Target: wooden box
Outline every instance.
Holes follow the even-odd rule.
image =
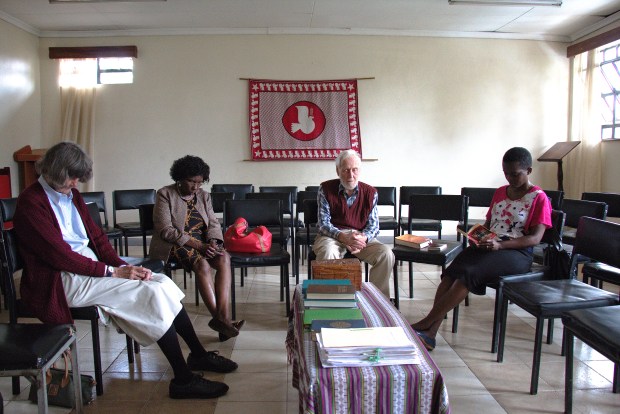
[[[362,275],[361,262],[355,258],[349,259],[318,260],[312,261],[312,277],[315,279],[349,279],[356,290],[361,290]]]

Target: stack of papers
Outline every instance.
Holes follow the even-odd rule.
[[[402,327],[369,327],[367,328],[358,328],[344,329],[324,328],[316,335],[317,339],[319,355],[323,367],[350,367],[388,365],[419,364],[420,360],[415,345],[406,335]]]

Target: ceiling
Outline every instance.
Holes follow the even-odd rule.
[[[41,37],[114,36],[196,34],[318,34],[465,37],[483,37],[542,40],[571,42],[620,19],[620,0],[564,0],[562,7],[449,5],[447,0],[183,0],[151,1],[97,1],[61,4],[49,4],[49,0],[0,0],[0,18]]]

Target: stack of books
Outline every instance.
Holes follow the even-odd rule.
[[[447,248],[447,244],[423,236],[419,236],[410,234],[405,234],[395,238],[394,243],[397,245],[408,247],[419,250],[425,250],[431,252],[439,252],[444,250]]]
[[[320,332],[323,327],[338,328],[342,328],[365,327],[366,325],[361,311],[358,306],[355,296],[355,288],[350,279],[313,279],[311,280],[305,280],[302,285],[304,312],[303,319],[305,328],[310,328],[312,332]]]
[[[414,343],[408,338],[402,327],[369,327],[365,328],[338,329],[324,328],[316,335],[320,360],[324,367],[350,367],[388,365],[419,364],[420,358]]]

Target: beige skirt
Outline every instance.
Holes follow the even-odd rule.
[[[154,273],[150,281],[133,280],[105,277],[94,277],[78,275],[67,272],[62,272],[62,282],[69,306],[74,307],[96,306],[99,312],[101,321],[107,326],[110,322],[117,328],[131,337],[143,346],[148,346],[160,339],[171,326],[176,316],[182,307],[181,301],[185,295],[170,278],[163,274]],[[96,255],[90,248],[86,247],[80,254],[97,261]]]

